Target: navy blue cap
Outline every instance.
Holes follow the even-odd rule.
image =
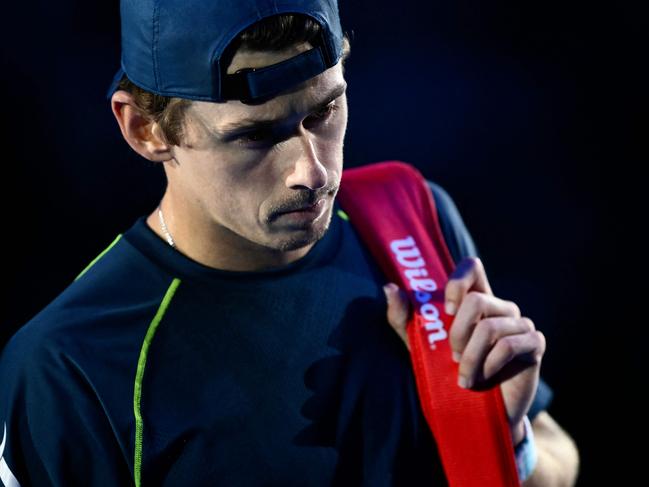
[[[164,96],[218,102],[234,99],[250,104],[261,103],[321,73],[338,63],[342,55],[342,43],[343,37],[336,0],[121,0],[121,65],[107,93],[108,100],[116,90],[124,73],[136,85],[148,91]],[[242,69],[233,74],[227,74],[225,63],[231,60],[222,58],[231,41],[251,25],[267,17],[283,13],[305,14],[316,21],[322,29],[312,48],[284,61],[266,67]]]

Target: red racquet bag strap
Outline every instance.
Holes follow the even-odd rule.
[[[436,442],[448,483],[452,487],[520,487],[516,466],[511,435],[500,386],[479,392],[463,389],[457,385],[458,365],[453,361],[448,337],[453,318],[444,312],[444,292],[448,277],[455,266],[442,234],[433,197],[423,176],[415,167],[401,161],[385,161],[343,171],[337,200],[388,279],[407,291],[413,309],[406,328],[411,349],[410,354],[422,410]]]

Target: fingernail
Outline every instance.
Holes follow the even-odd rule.
[[[456,311],[456,308],[455,303],[451,302],[452,301],[447,301],[445,304],[445,308],[446,314],[450,315],[454,315]]]
[[[387,284],[383,286],[383,289],[386,296],[386,299],[389,299],[390,295],[390,290],[389,292],[390,286],[391,285]]]
[[[461,358],[461,354],[459,352],[453,351],[453,360],[454,362],[459,363]]]
[[[464,389],[467,389],[469,386],[468,380],[463,376],[460,375],[458,379],[458,386]]]

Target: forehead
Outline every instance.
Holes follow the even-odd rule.
[[[224,103],[197,101],[192,102],[190,109],[191,113],[200,120],[207,129],[217,133],[225,132],[242,122],[254,120],[266,120],[288,118],[291,114],[301,112],[322,102],[331,101],[326,99],[327,95],[337,87],[345,84],[341,63],[340,62],[316,76],[306,81],[260,105],[247,105],[238,100],[229,100]],[[307,44],[276,52],[238,52],[234,57],[227,71],[233,72],[244,67],[262,67],[277,63],[294,56],[309,48]]]

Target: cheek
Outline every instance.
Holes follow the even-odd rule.
[[[341,147],[344,142],[344,138],[346,131],[348,118],[348,114],[346,101],[342,101],[334,119],[330,125],[330,138],[333,143]]]
[[[221,192],[224,186],[227,187],[227,182],[219,170],[217,165],[210,158],[204,157],[195,161],[193,165],[187,168],[189,173],[188,177],[191,178],[192,187],[195,189],[201,198],[211,198],[213,193]]]
[[[214,163],[215,169],[209,177],[214,181],[212,186],[220,208],[232,215],[237,215],[237,219],[241,221],[247,221],[258,218],[259,210],[263,203],[272,196],[273,185],[276,180],[275,175],[271,172],[274,166],[254,155],[250,152],[240,150],[234,155],[229,156],[223,151]]]
[[[347,123],[347,112],[341,107],[336,117],[327,127],[325,131],[323,131],[322,136],[316,139],[318,150],[322,162],[330,166],[338,166],[342,161],[342,152]]]
[[[178,165],[172,163],[166,172],[170,185],[173,185],[175,192],[182,193],[182,198],[188,202],[211,213],[220,213],[221,209],[232,205],[230,188],[235,184],[231,174],[226,170],[222,160],[213,151],[207,150],[178,150],[176,154]]]
[[[179,165],[172,165],[167,172],[169,181],[177,190],[183,194],[183,198],[200,208],[217,220],[221,221],[234,228],[244,228],[256,225],[257,220],[264,218],[263,210],[265,201],[273,201],[272,195],[274,176],[268,170],[274,166],[260,161],[259,156],[255,157],[253,151],[244,151],[240,149],[219,147],[201,150],[192,149],[188,150],[179,149],[176,154]]]

